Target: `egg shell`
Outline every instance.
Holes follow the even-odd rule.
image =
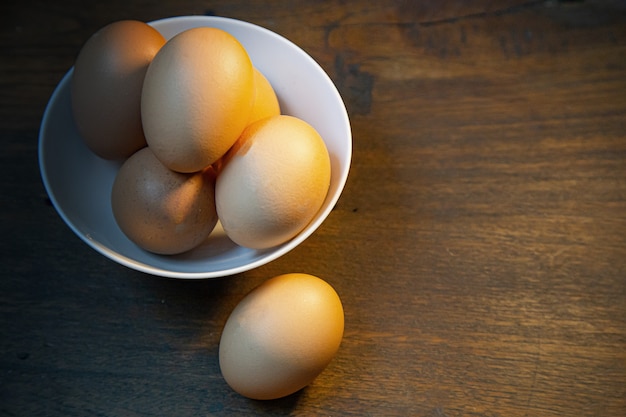
[[[279,102],[274,90],[271,84],[260,70],[256,67],[254,68],[255,92],[254,102],[248,124],[258,121],[265,118],[280,115],[281,112]]]
[[[247,124],[254,100],[254,75],[252,63],[246,51],[236,38],[221,29],[208,27],[199,27],[186,30],[171,38],[161,49],[148,68],[144,82],[141,100],[141,115],[147,142],[161,162],[170,169],[181,172],[196,172],[219,160],[235,142]]]
[[[248,248],[263,249],[282,244],[295,236],[311,221],[322,205],[329,188],[331,172],[330,158],[324,142],[319,134],[310,124],[294,116],[280,115],[260,120],[249,125],[222,161],[216,184],[216,203],[218,215],[226,233],[235,243]]]
[[[144,77],[150,63],[158,51],[166,42],[165,38],[155,29],[143,22],[131,20],[123,20],[109,24],[92,35],[82,47],[76,60],[71,79],[71,99],[73,116],[80,135],[90,150],[102,158],[114,160],[126,158],[146,145],[141,119],[141,110],[140,103]]]
[[[340,297],[326,281],[312,275],[299,273],[290,273],[271,278],[254,289],[238,304],[229,317],[222,332],[219,348],[219,364],[224,379],[238,393],[249,398],[263,400],[280,398],[293,393],[308,385],[326,368],[338,351],[344,332],[344,315]]]
[[[134,154],[124,162],[117,174],[111,191],[111,204],[115,220],[122,231],[129,239],[147,251],[167,255],[182,253],[199,245],[206,239],[217,223],[214,195],[214,186],[215,176],[210,169],[200,172],[187,174],[171,171],[158,160],[149,148],[145,147]]]

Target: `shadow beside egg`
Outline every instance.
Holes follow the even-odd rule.
[[[287,396],[271,400],[256,400],[248,399],[248,404],[256,411],[260,413],[275,413],[283,415],[286,415],[295,410],[299,401],[304,397],[304,393],[308,387],[305,387]]]

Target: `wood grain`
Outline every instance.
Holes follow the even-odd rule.
[[[146,1],[13,2],[0,19],[0,100],[2,241],[0,245],[0,416],[292,415],[373,416],[624,416],[626,410],[626,7],[622,1],[440,1],[341,2]],[[296,250],[261,268],[225,279],[188,282],[150,277],[112,263],[84,245],[63,223],[47,199],[37,167],[37,136],[43,110],[56,84],[70,67],[83,42],[102,25],[121,18],[149,20],[190,13],[226,16],[258,23],[292,40],[312,55],[334,80],[350,112],[354,141],[353,164],[345,191],[326,223]],[[299,271],[317,274],[333,285],[345,303],[346,331],[339,354],[311,386],[287,398],[266,402],[249,401],[233,393],[221,378],[216,352],[223,323],[239,300],[254,287],[275,274]]]

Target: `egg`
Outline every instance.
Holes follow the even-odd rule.
[[[159,254],[170,255],[185,252],[199,245],[206,239],[217,223],[214,195],[215,176],[211,169],[193,173],[178,173],[167,168],[156,158],[149,147],[144,147],[126,160],[119,169],[114,181],[111,194],[111,204],[114,217],[122,232],[132,241],[145,250]]]
[[[147,70],[141,95],[141,112],[146,141],[160,161],[170,169],[181,172],[193,172],[201,170],[218,160],[234,143],[248,124],[255,94],[253,65],[245,49],[234,36],[218,28],[200,27],[186,30],[173,37],[160,49]]]
[[[293,393],[310,384],[329,364],[339,349],[344,329],[344,315],[341,301],[337,293],[326,281],[309,274],[292,273],[277,276],[266,281],[246,295],[231,313],[223,329],[219,346],[219,364],[223,377],[230,387],[241,395],[258,400],[276,399]]]
[[[311,221],[321,208],[329,189],[331,170],[329,153],[321,136],[310,124],[296,117],[285,115],[280,115],[260,120],[249,125],[221,162],[219,174],[216,183],[216,206],[218,215],[225,232],[231,240],[242,246],[255,249],[264,249],[281,244],[293,238]]]
[[[279,102],[274,90],[271,84],[260,70],[255,67],[254,70],[255,90],[253,106],[248,124],[249,124],[268,117],[280,115],[281,112]]]
[[[166,42],[163,36],[155,29],[143,22],[131,20],[123,20],[109,24],[92,35],[82,47],[76,59],[70,83],[72,111],[77,130],[89,149],[97,155],[106,159],[124,159],[146,145],[141,119],[141,95],[145,73],[150,63],[158,51]]]

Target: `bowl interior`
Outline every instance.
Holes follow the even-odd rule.
[[[267,250],[256,250],[240,247],[228,239],[219,223],[206,242],[190,252],[173,256],[156,255],[140,249],[123,234],[115,222],[110,205],[111,188],[120,163],[104,160],[94,155],[83,143],[77,132],[72,118],[69,88],[72,68],[63,78],[55,90],[45,110],[39,136],[39,164],[44,185],[56,209],[64,221],[83,241],[102,254],[128,267],[154,275],[178,278],[209,278],[231,275],[263,265],[283,255],[298,245],[315,231],[329,214],[341,194],[346,181],[351,160],[352,140],[348,116],[343,102],[334,84],[320,66],[306,53],[290,41],[268,30],[252,24],[228,18],[201,16],[185,16],[160,20],[149,23],[168,39],[182,31],[197,26],[210,26],[223,29],[235,36],[247,50],[254,64],[267,78],[275,89],[283,113],[301,118],[316,128],[323,138],[331,156],[331,182],[329,192],[321,210],[305,230],[285,244]]]

